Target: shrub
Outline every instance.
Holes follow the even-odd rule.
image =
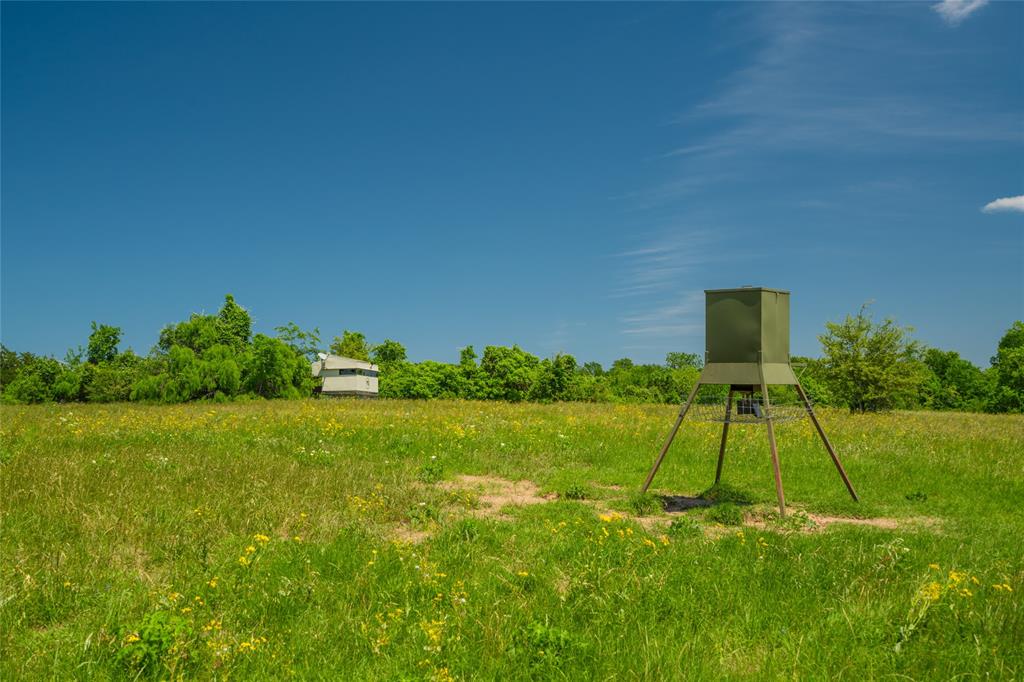
[[[823,363],[828,372],[830,387],[834,395],[852,411],[874,411],[887,410],[915,403],[917,390],[926,375],[919,359],[921,353],[919,345],[908,338],[912,328],[899,326],[889,317],[881,323],[874,323],[864,305],[856,316],[847,316],[842,323],[826,323],[827,333],[819,337],[824,353]]]
[[[656,513],[662,509],[662,504],[660,498],[650,493],[635,493],[629,500],[629,509],[638,516],[646,516]]]
[[[703,535],[703,527],[695,518],[685,516],[674,518],[668,528],[669,533],[678,537],[694,537]]]
[[[721,503],[708,508],[705,514],[707,520],[731,526],[742,525],[743,521],[743,514],[740,508],[732,503]]]
[[[419,468],[417,472],[417,480],[424,483],[431,484],[439,482],[443,477],[443,468],[440,462],[436,458],[436,456],[432,456],[428,462]]]
[[[116,656],[116,660],[138,676],[145,674],[151,677],[162,678],[164,672],[176,671],[179,661],[186,658],[186,644],[193,636],[192,627],[184,618],[166,610],[160,610],[146,615],[138,627],[122,629],[120,638],[122,645]]]
[[[561,496],[563,499],[574,500],[584,500],[588,498],[588,491],[586,487],[580,484],[571,484],[563,492]]]
[[[744,505],[752,504],[754,500],[747,492],[724,483],[719,483],[701,493],[699,497],[704,500],[716,503],[730,503]]]

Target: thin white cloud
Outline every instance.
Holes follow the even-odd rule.
[[[678,290],[681,277],[701,267],[712,259],[710,245],[715,237],[707,230],[673,231],[639,247],[617,254],[624,262],[619,278],[619,286],[612,292],[614,297],[644,296]]]
[[[873,31],[877,22],[885,23],[889,15],[909,22],[902,5],[773,3],[755,7],[742,27],[764,44],[750,63],[725,79],[719,92],[675,120],[685,130],[697,123],[720,122],[726,125],[711,135],[689,139],[690,144],[664,153],[665,158],[677,160],[687,172],[680,180],[696,184],[724,165],[722,159],[729,156],[732,172],[739,174],[755,155],[830,150],[860,152],[890,148],[894,142],[911,145],[932,141],[1024,143],[1019,112],[979,107],[978,102],[950,97],[933,87],[911,91],[876,77],[884,68],[915,76],[929,72],[937,57],[934,49],[908,44],[892,30]],[[944,4],[961,5],[959,21],[985,3],[981,0],[947,0]],[[678,198],[680,192],[668,192],[668,199]]]
[[[702,331],[703,292],[694,287],[694,275],[710,263],[721,258],[721,249],[717,247],[720,235],[708,229],[675,229],[662,233],[632,249],[616,254],[621,261],[618,276],[618,286],[610,295],[618,300],[620,332],[633,340],[673,338],[698,335]]]
[[[943,0],[931,6],[943,19],[946,23],[952,26],[956,26],[963,22],[969,16],[987,4],[989,0]]]
[[[1003,212],[1019,212],[1024,213],[1024,195],[1018,195],[1018,196],[999,198],[988,203],[982,208],[982,212],[988,213]]]

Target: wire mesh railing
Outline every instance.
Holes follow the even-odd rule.
[[[697,421],[737,424],[761,424],[767,422],[770,418],[773,423],[785,422],[805,418],[807,414],[807,409],[794,390],[769,390],[770,401],[766,403],[760,391],[733,391],[730,398],[728,390],[705,391],[702,387],[685,418]]]

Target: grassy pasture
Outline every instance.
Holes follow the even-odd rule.
[[[794,512],[786,522],[773,516],[774,492],[764,427],[733,427],[719,504],[669,514],[635,494],[675,414],[671,406],[311,400],[211,406],[74,405],[0,408],[0,558],[0,679],[265,678],[350,679],[823,679],[1024,677],[1024,417],[928,413],[855,416],[825,409],[821,416],[863,501],[852,503],[809,422],[786,423],[777,428],[786,494]],[[692,496],[706,489],[714,475],[720,425],[686,422],[655,483],[657,493]],[[536,483],[535,504],[488,508],[486,491],[464,475]],[[823,517],[860,517],[878,524],[813,524]]]

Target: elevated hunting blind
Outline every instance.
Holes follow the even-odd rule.
[[[731,289],[706,290],[706,338],[705,367],[683,406],[643,486],[643,492],[647,491],[684,419],[693,408],[701,385],[729,385],[724,406],[703,404],[696,417],[711,421],[721,421],[723,425],[715,483],[720,482],[730,423],[763,423],[766,427],[780,513],[785,516],[785,502],[773,423],[794,418],[807,413],[854,501],[858,498],[791,365],[789,354],[789,292],[770,288],[743,287]],[[800,406],[773,406],[769,397],[768,385],[792,386],[800,400]],[[734,395],[742,396],[735,402],[734,414]]]

